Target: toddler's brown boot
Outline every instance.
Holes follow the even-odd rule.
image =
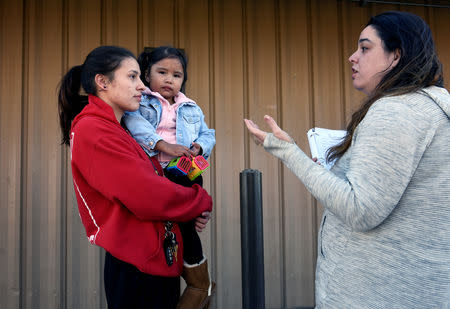
[[[215,283],[210,281],[206,257],[199,263],[194,265],[184,264],[182,276],[186,282],[187,286],[182,295],[177,305],[177,309],[206,309],[210,308],[212,295],[215,291]]]

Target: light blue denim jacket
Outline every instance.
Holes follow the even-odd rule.
[[[125,112],[123,119],[125,124],[135,140],[144,147],[149,156],[157,155],[159,152],[154,149],[156,143],[163,139],[155,132],[161,120],[162,106],[157,93],[147,94],[142,95],[139,110],[132,112]],[[207,159],[210,155],[215,143],[215,129],[209,129],[205,122],[203,113],[200,107],[193,101],[189,99],[185,102],[181,103],[177,109],[176,128],[176,138],[177,144],[190,148],[192,143],[195,142],[199,144],[203,151],[202,155]]]

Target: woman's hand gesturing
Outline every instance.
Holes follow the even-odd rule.
[[[287,142],[294,143],[293,139],[284,131],[279,127],[275,121],[271,116],[265,115],[264,118],[265,122],[267,123],[273,134],[276,137]],[[243,119],[248,129],[251,134],[253,139],[257,145],[261,145],[264,141],[267,135],[267,132],[260,130],[258,126],[252,121],[247,119]]]

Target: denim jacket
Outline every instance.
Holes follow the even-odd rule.
[[[163,139],[155,132],[161,120],[162,106],[157,93],[147,94],[142,95],[139,110],[132,112],[125,112],[123,118],[125,124],[135,140],[144,147],[149,156],[157,155],[158,151],[154,150],[156,143]],[[210,155],[215,143],[215,130],[207,127],[202,110],[196,103],[191,100],[181,103],[177,109],[176,128],[176,136],[177,144],[190,148],[193,141],[197,143],[202,147],[202,155],[207,159]]]

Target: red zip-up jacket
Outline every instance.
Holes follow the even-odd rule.
[[[180,275],[183,267],[182,253],[183,249],[181,236],[177,223],[173,228],[178,244],[177,258],[172,266],[167,265],[163,248],[165,230],[164,221],[186,222],[200,216],[203,211],[212,211],[212,199],[204,189],[197,185],[187,188],[176,184],[161,176],[162,171],[158,162],[149,159],[139,145],[119,124],[111,107],[97,97],[89,95],[89,103],[73,121],[70,136],[71,162],[73,180],[80,216],[90,242],[103,248],[117,258],[134,265],[142,272],[154,275],[171,277]]]

